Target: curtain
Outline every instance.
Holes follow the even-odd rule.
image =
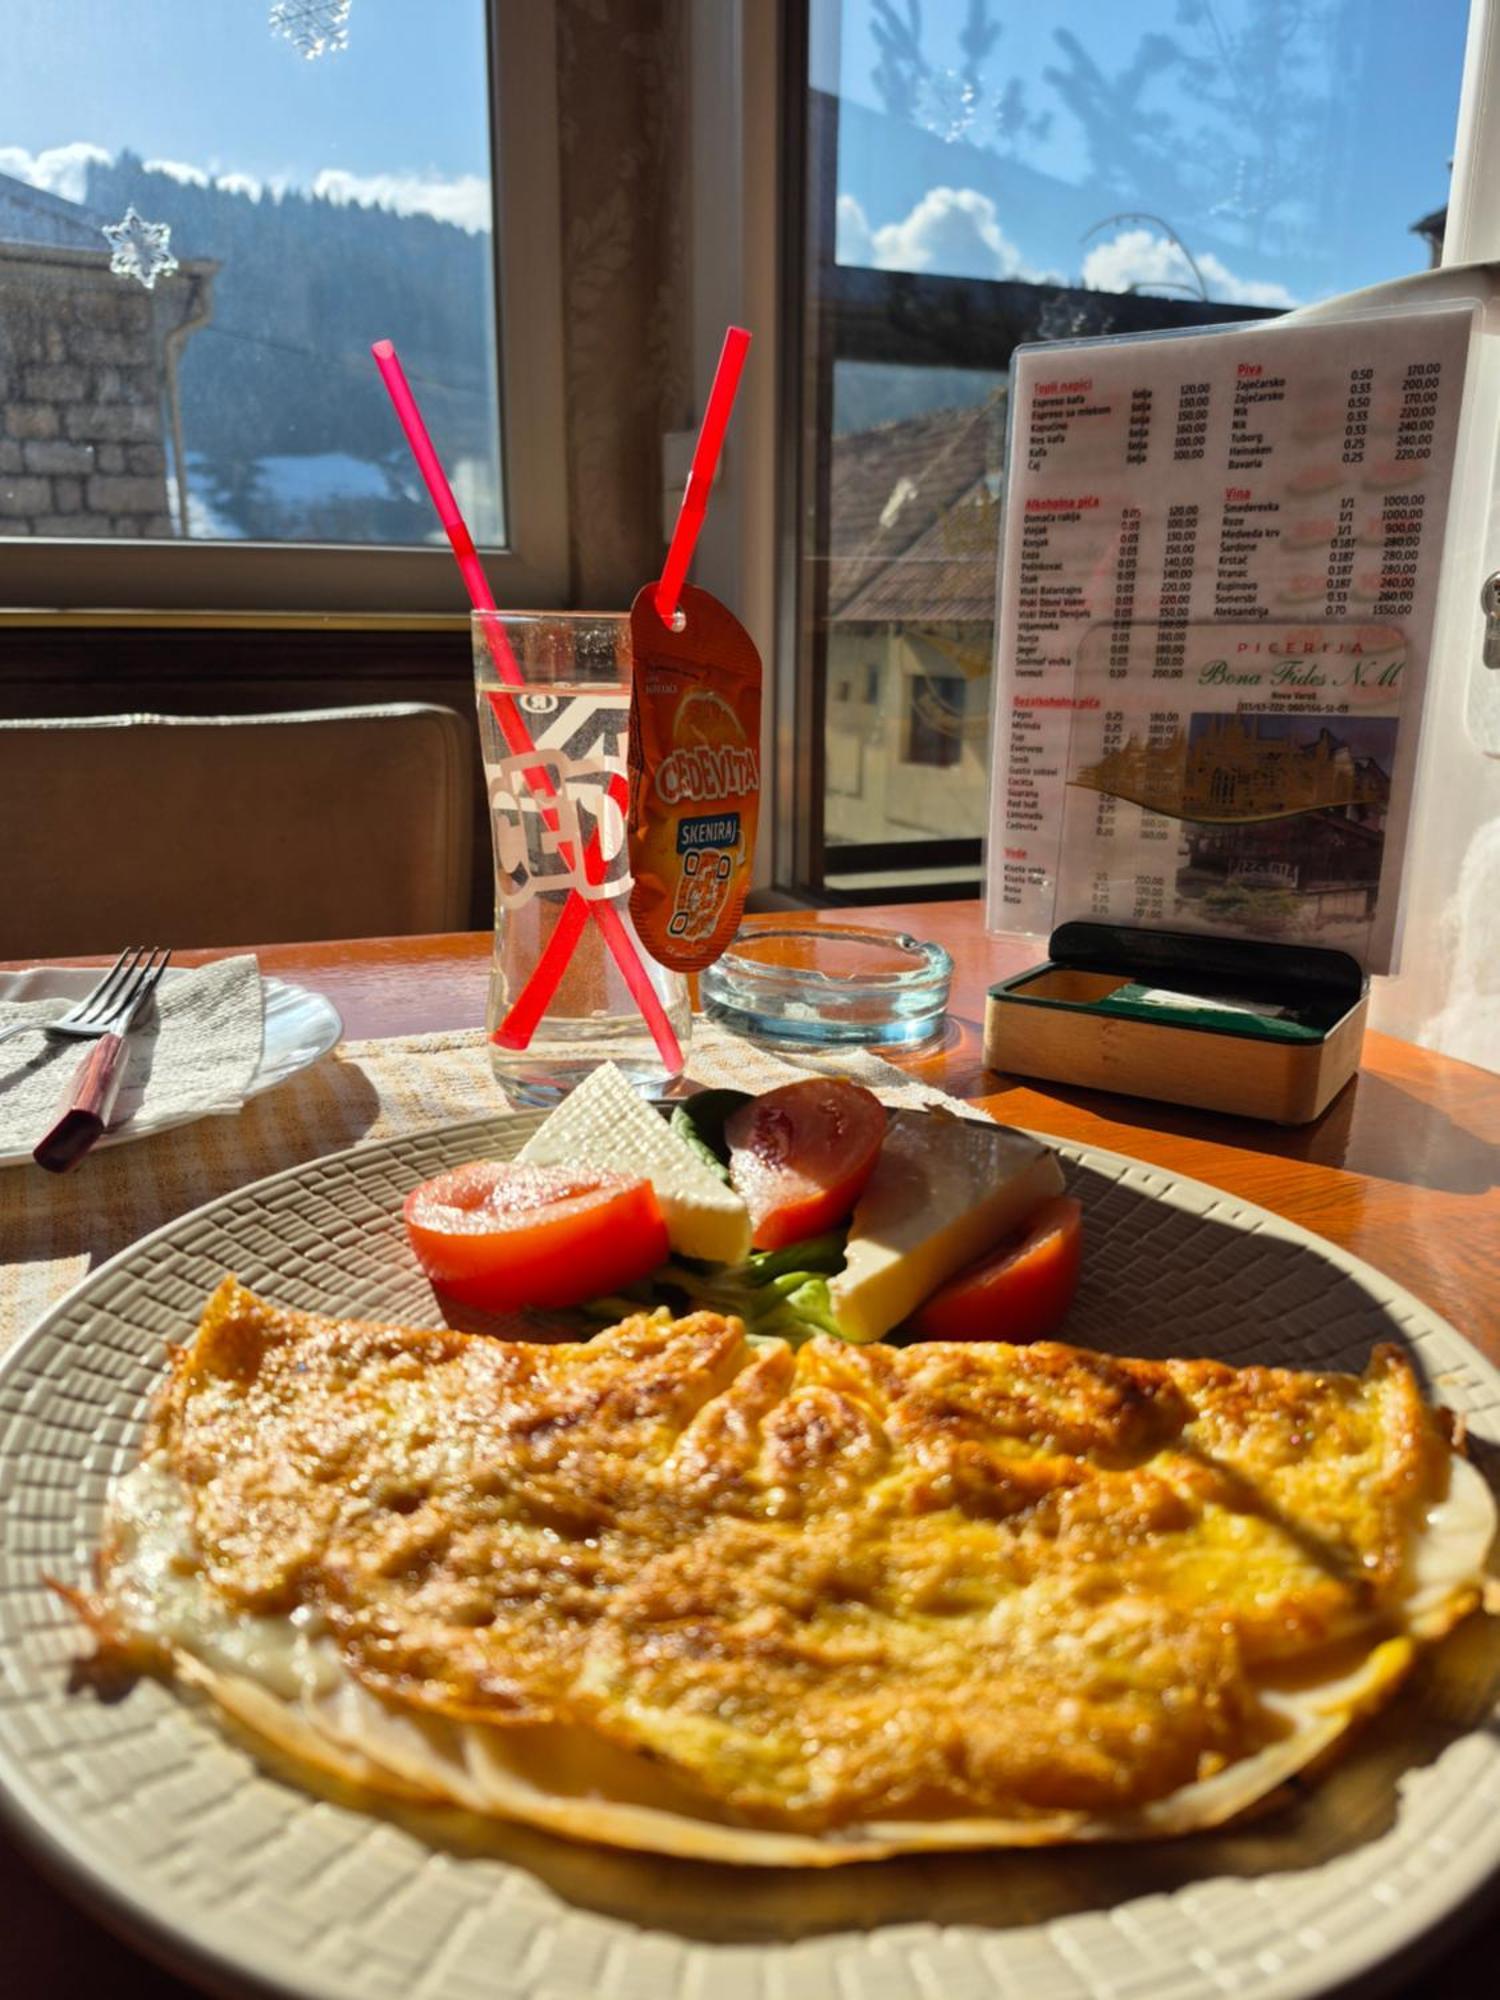
[[[572,602],[585,608],[627,608],[635,589],[657,574],[664,547],[661,519],[661,434],[691,424],[691,312],[687,201],[688,30],[686,0],[560,0],[557,9],[564,360]]]

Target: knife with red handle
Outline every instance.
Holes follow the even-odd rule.
[[[34,1162],[50,1171],[62,1173],[77,1163],[105,1132],[128,1064],[129,1048],[126,1036],[108,1032],[97,1039],[75,1071],[60,1101],[55,1122],[33,1151]]]

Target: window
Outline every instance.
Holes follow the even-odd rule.
[[[1084,0],[1064,10],[1019,6],[1015,0],[809,0],[789,63],[788,125],[804,142],[786,225],[796,238],[787,265],[802,317],[788,374],[802,392],[795,430],[798,537],[781,579],[794,604],[796,670],[782,691],[795,716],[797,815],[787,816],[775,870],[783,887],[854,900],[971,889],[977,881],[985,809],[988,701],[1010,355],[1021,342],[1255,319],[1427,266],[1440,256],[1468,16],[1466,0],[1432,0],[1417,37],[1404,10],[1313,0]],[[852,656],[866,661],[867,707],[824,700]]]
[[[908,677],[905,758],[906,763],[948,769],[959,765],[962,750],[966,684],[962,679],[916,674]]]
[[[33,603],[142,602],[205,604],[452,606],[451,558],[369,355],[373,339],[394,339],[475,538],[523,587],[564,576],[556,287],[555,144],[537,147],[537,120],[555,120],[548,7],[453,0],[438,27],[421,10],[326,0],[319,6],[204,8],[198,0],[157,0],[124,10],[105,0],[13,0],[6,22],[8,90],[0,127],[0,600]]]

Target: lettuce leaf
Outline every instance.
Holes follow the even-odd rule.
[[[590,1302],[586,1310],[596,1323],[601,1316],[608,1322],[665,1305],[675,1313],[702,1309],[740,1317],[751,1335],[772,1335],[796,1344],[818,1332],[843,1337],[829,1299],[828,1279],[844,1267],[847,1232],[840,1230],[774,1251],[754,1252],[739,1266],[711,1265],[684,1259],[671,1260],[626,1293]]]
[[[751,1101],[750,1093],[726,1088],[702,1091],[673,1106],[669,1127],[725,1184],[729,1182],[729,1149],[724,1130],[728,1118],[742,1105]]]

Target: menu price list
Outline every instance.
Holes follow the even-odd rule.
[[[1262,323],[1207,333],[1021,350],[1014,370],[1015,440],[1008,483],[997,644],[989,918],[991,928],[1042,933],[1069,915],[1243,932],[1274,915],[1274,931],[1355,948],[1374,969],[1391,944],[1412,767],[1472,318],[1470,307],[1448,305],[1299,326]],[[1301,812],[1344,817],[1326,838],[1349,882],[1346,894],[1304,892],[1292,835],[1211,841],[1204,826],[1256,823]],[[1215,853],[1234,849],[1214,883]]]

